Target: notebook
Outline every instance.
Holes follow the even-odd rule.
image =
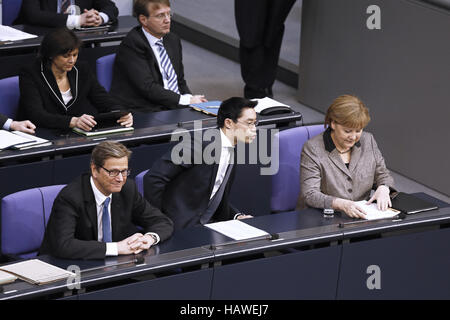
[[[120,125],[117,120],[123,116],[128,114],[130,112],[127,110],[114,110],[107,113],[103,113],[97,114],[94,119],[98,124],[90,131],[86,131],[82,129],[76,127],[72,129],[76,133],[87,136],[93,136],[109,134],[116,133],[120,133],[129,131],[133,131],[135,129],[132,127],[125,127]]]
[[[210,101],[206,102],[200,103],[190,105],[194,110],[202,112],[209,115],[216,116],[217,116],[218,110],[220,106],[221,102],[222,101]]]
[[[3,266],[0,267],[0,270],[2,270],[20,278],[21,279],[32,284],[40,285],[49,283],[65,279],[73,275],[71,272],[44,262],[40,260],[36,259],[28,260]]]
[[[401,192],[397,192],[399,193],[395,193],[391,196],[392,208],[399,210],[406,214],[412,214],[427,211],[438,209],[439,207],[429,202],[419,198],[411,194]]]

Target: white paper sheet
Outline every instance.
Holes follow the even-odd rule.
[[[258,113],[265,109],[272,107],[279,106],[284,106],[289,108],[291,107],[287,105],[275,100],[268,97],[264,97],[266,98],[258,99],[251,99],[254,101],[258,101],[258,103],[256,107],[253,109]]]
[[[37,36],[32,34],[26,33],[24,32],[8,26],[0,25],[0,41],[12,41],[23,40],[32,38],[36,38]]]
[[[17,135],[11,132],[4,130],[0,130],[0,150],[5,149],[11,146],[16,145],[27,143],[36,141],[34,139],[30,140],[30,138],[25,136],[19,135]]]
[[[249,225],[239,220],[229,220],[215,223],[207,224],[205,226],[235,240],[243,240],[252,238],[266,236],[270,234],[262,230]]]
[[[392,208],[389,208],[385,211],[378,210],[377,205],[376,203],[371,203],[370,205],[366,205],[367,201],[366,200],[362,200],[355,203],[359,206],[359,207],[363,209],[366,214],[365,219],[368,220],[374,220],[388,218],[392,218],[399,214],[401,212]]]

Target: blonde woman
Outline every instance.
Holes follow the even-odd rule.
[[[391,206],[390,189],[394,189],[394,181],[387,168],[383,157],[372,134],[363,131],[370,121],[369,111],[360,99],[351,95],[343,95],[335,99],[328,109],[325,118],[325,124],[326,130],[321,134],[312,138],[305,143],[301,154],[300,173],[301,192],[298,200],[297,209],[308,207],[331,209],[343,212],[351,218],[363,218],[365,214],[364,209],[356,205],[354,201],[367,200],[371,203],[376,201],[378,209],[385,210]],[[372,189],[376,190],[371,198],[370,194]]]

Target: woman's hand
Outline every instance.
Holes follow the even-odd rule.
[[[76,127],[82,129],[86,131],[91,131],[93,127],[97,124],[92,115],[83,114],[82,116],[78,117],[72,117],[70,124],[70,128],[72,128]]]
[[[117,122],[121,124],[123,126],[127,127],[131,127],[133,124],[133,118],[132,113],[128,113],[127,115],[121,117]]]
[[[377,189],[373,195],[367,203],[367,204],[371,204],[372,202],[376,200],[377,202],[377,208],[382,211],[389,209],[387,208],[392,206],[391,200],[389,194],[390,192],[389,187],[385,186],[386,185],[382,185],[377,188]]]
[[[354,202],[353,201],[344,199],[336,198],[333,202],[333,209],[338,210],[345,213],[348,216],[352,218],[360,218],[364,219],[366,214],[365,211]]]

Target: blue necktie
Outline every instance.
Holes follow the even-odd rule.
[[[168,85],[168,89],[176,93],[180,94],[178,86],[178,83],[177,76],[171,62],[169,57],[164,47],[162,40],[158,40],[156,43],[159,49],[160,58],[161,60],[160,62],[165,74],[164,75],[165,79],[167,79]]]
[[[110,200],[109,196],[104,202],[103,207],[102,221],[103,235],[103,242],[112,242],[112,237],[111,228],[110,217],[108,207]]]

